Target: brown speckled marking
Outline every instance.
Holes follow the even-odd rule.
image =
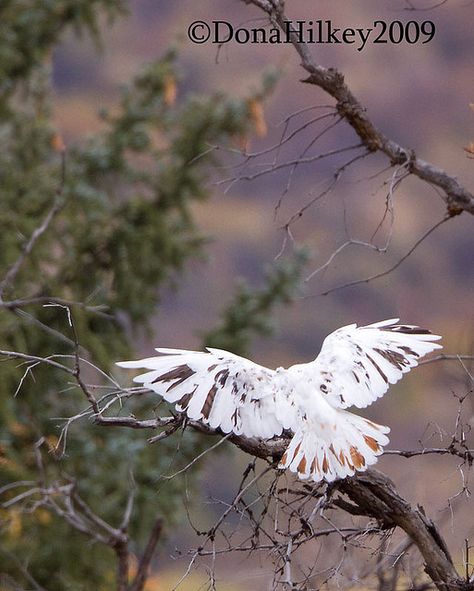
[[[223,387],[225,384],[228,378],[230,373],[229,369],[224,369],[216,373],[215,380],[216,385],[217,383],[221,385]]]
[[[299,442],[293,454],[292,461],[294,460],[298,453],[301,446],[301,442],[300,444]]]
[[[403,325],[395,325],[391,326],[385,327],[381,330],[396,332],[406,334],[433,334],[429,330],[421,328],[416,326],[412,327]]]
[[[318,473],[318,475],[320,474],[321,470],[318,458],[316,455],[312,462],[310,470],[311,473]]]
[[[306,467],[306,458],[307,457],[303,456],[297,468],[298,473],[305,473]]]
[[[406,346],[400,346],[400,350],[401,349],[406,353],[415,357],[416,358],[420,357],[421,356],[410,348]]]
[[[364,421],[378,431],[380,431],[380,425],[377,424],[373,422],[368,419],[364,418]]]
[[[326,452],[324,455],[322,469],[325,474],[327,474],[329,468],[329,464],[327,459]]]
[[[355,446],[351,446],[350,449],[350,455],[355,467],[358,468],[365,466],[365,459],[364,457]]]
[[[181,411],[186,411],[192,397],[196,391],[197,390],[197,386],[196,386],[193,391],[190,392],[183,395],[179,401],[177,402],[177,406],[181,407]]]
[[[408,361],[400,352],[389,350],[385,350],[374,348],[374,350],[388,361],[398,369],[401,369],[410,363]]]
[[[332,453],[338,463],[340,463],[343,467],[344,463],[344,461],[345,460],[341,459],[342,454],[342,450],[339,455],[336,453],[334,448],[332,444],[329,447],[330,452]]]
[[[195,373],[187,364],[183,364],[157,377],[152,383],[163,382],[176,381],[168,387],[166,391],[168,392],[185,381]]]
[[[208,419],[210,414],[215,397],[218,389],[216,384],[214,384],[209,391],[207,395],[201,410],[202,413],[204,418]]]
[[[373,451],[377,453],[381,450],[381,448],[377,442],[373,437],[367,435],[363,435],[364,439],[367,444]]]
[[[381,369],[379,366],[370,355],[366,354],[367,357],[372,364],[378,372],[386,384],[387,382],[388,384],[388,380],[385,374]]]

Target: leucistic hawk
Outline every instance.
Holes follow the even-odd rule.
[[[336,330],[324,340],[320,353],[314,361],[273,370],[226,351],[210,348],[205,352],[160,348],[156,349],[162,356],[122,362],[116,365],[127,368],[143,368],[149,370],[133,379],[161,396],[190,418],[216,429],[241,436],[269,439],[289,429],[293,436],[279,464],[280,469],[288,468],[302,479],[331,481],[353,475],[356,470],[362,471],[375,462],[389,440],[387,436],[389,429],[345,410],[350,407],[364,408],[380,397],[425,355],[441,346],[435,343],[440,337],[416,326],[397,324],[398,318],[360,327],[354,324]]]

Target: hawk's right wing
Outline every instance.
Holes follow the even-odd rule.
[[[208,353],[162,348],[156,350],[164,355],[133,361],[120,362],[116,365],[127,368],[143,368],[151,371],[134,377],[135,381],[156,392],[169,402],[175,404],[178,411],[186,413],[189,418],[203,422],[213,428],[220,428],[223,432],[266,439],[282,433],[283,429],[295,429],[298,418],[298,412],[291,398],[291,389],[285,372],[280,372],[263,367],[247,359],[219,349],[208,349]]]

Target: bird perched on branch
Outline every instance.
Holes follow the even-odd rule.
[[[117,363],[120,367],[151,370],[133,379],[176,405],[178,411],[215,429],[241,436],[268,439],[282,434],[283,430],[291,431],[293,436],[279,464],[280,469],[288,468],[302,479],[331,481],[353,475],[356,470],[362,471],[375,462],[387,443],[389,429],[345,410],[350,407],[364,408],[380,397],[407,372],[418,364],[418,359],[442,346],[434,342],[442,338],[416,326],[397,324],[398,318],[360,327],[354,324],[336,330],[324,340],[320,353],[314,361],[285,368],[269,369],[226,351],[210,348],[205,352],[158,348],[161,356]]]

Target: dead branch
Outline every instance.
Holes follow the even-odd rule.
[[[397,491],[394,484],[384,475],[374,470],[369,470],[352,478],[339,481],[334,485],[334,490],[342,493],[349,498],[349,502],[340,497],[332,501],[334,505],[353,515],[375,518],[384,529],[398,527],[406,533],[411,541],[418,549],[424,560],[426,572],[440,591],[466,591],[474,589],[474,582],[465,580],[457,572],[443,538],[433,522],[418,508],[413,508]],[[274,463],[280,458],[288,443],[288,437],[281,437],[266,441],[232,435],[227,437],[233,444],[251,455]],[[459,450],[451,446],[447,448],[433,448],[417,451],[396,451],[388,452],[408,457],[430,453],[435,454],[449,454],[462,456],[465,461],[472,462],[472,450]],[[238,503],[249,486],[248,483],[237,496],[232,505],[228,507],[215,527],[209,533],[209,539],[214,537],[223,520]],[[220,435],[219,431],[211,429],[196,421],[188,421],[187,427],[192,428],[209,435]],[[314,487],[308,483],[299,496],[299,504],[306,498],[312,498]],[[311,527],[303,523],[302,527],[292,533],[293,544],[298,548],[298,537]],[[198,554],[207,555],[209,551],[200,546]],[[319,537],[319,532],[313,532],[312,536],[305,541]],[[252,548],[245,544],[240,550]],[[254,478],[251,482],[258,480],[262,475]],[[217,553],[214,548],[210,554]],[[352,530],[345,530],[353,534]]]
[[[450,175],[442,169],[417,157],[413,151],[400,145],[383,134],[374,124],[367,114],[367,110],[355,96],[345,82],[343,74],[334,68],[327,68],[317,63],[313,58],[306,43],[300,41],[296,33],[290,33],[291,41],[301,60],[301,66],[309,75],[303,82],[315,85],[322,89],[336,100],[336,109],[339,114],[353,129],[365,147],[371,152],[381,152],[387,157],[392,165],[407,164],[409,172],[424,181],[441,189],[443,198],[450,216],[458,215],[464,211],[474,214],[474,195],[465,188],[455,177]],[[280,0],[241,0],[246,4],[252,4],[266,13],[271,21],[282,29],[292,31],[291,21],[284,12],[284,2]]]
[[[38,240],[46,231],[55,217],[60,212],[64,205],[64,201],[62,197],[65,181],[65,152],[61,153],[61,177],[55,193],[55,197],[53,203],[42,222],[32,233],[29,239],[24,246],[22,251],[18,257],[8,270],[0,283],[0,302],[3,302],[3,296],[5,292],[15,280],[23,265],[31,253]]]
[[[224,522],[231,512],[248,522],[253,530],[253,535],[235,543],[227,542],[227,551],[267,551],[275,557],[275,575],[283,588],[287,581],[296,581],[298,569],[294,565],[295,555],[304,545],[332,534],[341,536],[341,547],[361,542],[366,536],[382,534],[384,530],[398,528],[404,531],[423,559],[426,572],[440,591],[469,591],[474,589],[474,581],[467,580],[458,574],[442,537],[432,521],[402,498],[389,478],[372,470],[330,485],[299,483],[296,495],[287,486],[282,494],[275,485],[282,476],[275,472],[276,464],[287,447],[290,434],[285,433],[268,441],[229,434],[225,436],[231,443],[252,456],[267,461],[266,469],[247,480],[247,472],[240,489],[214,526],[208,532],[201,532],[207,539],[192,558],[214,556],[222,551],[216,544],[216,535],[225,538]],[[38,469],[40,477],[37,483],[18,483],[18,493],[11,485],[0,492],[8,495],[3,508],[27,503],[30,507],[46,505],[73,527],[98,542],[112,547],[117,557],[119,591],[141,591],[162,530],[162,519],[155,519],[136,577],[130,578],[130,553],[127,527],[133,507],[133,493],[129,498],[121,527],[115,527],[104,522],[80,497],[74,482],[46,483],[39,456]],[[73,334],[77,353],[44,358],[11,351],[0,351],[0,355],[18,359],[30,366],[43,362],[64,372],[73,379],[87,401],[89,407],[70,420],[89,417],[100,426],[163,430],[152,442],[167,437],[179,428],[193,429],[207,435],[222,437],[222,432],[172,413],[162,417],[138,419],[133,416],[109,416],[113,403],[143,395],[144,388],[121,390],[113,378],[108,378],[112,384],[106,394],[96,397],[93,386],[86,384],[81,375],[81,365],[89,362],[79,357],[77,335]],[[417,455],[436,454],[457,456],[467,465],[471,465],[474,457],[463,436],[457,436],[457,431],[462,430],[459,415],[452,441],[445,447],[433,447],[407,451],[391,450],[387,452],[409,458]],[[335,507],[349,514],[377,520],[379,525],[349,526],[333,524],[322,512]],[[273,533],[264,519],[272,510],[272,503],[278,503],[281,511],[289,516],[288,527],[281,528],[276,517]],[[256,500],[248,501],[247,495],[273,473],[273,483]],[[312,565],[294,589],[302,589],[309,577],[320,576]],[[256,514],[252,504],[264,498],[264,510]],[[342,563],[338,562],[323,577],[335,576]],[[312,522],[318,515],[330,528],[318,526]],[[459,356],[447,357],[459,362]],[[67,358],[68,366],[61,363]]]
[[[431,227],[419,238],[416,241],[402,257],[388,269],[365,278],[352,281],[334,287],[326,290],[318,294],[320,296],[326,296],[333,292],[350,287],[371,282],[375,280],[383,277],[395,271],[420,245],[426,238],[443,224],[449,220],[451,216],[447,214],[439,221]],[[327,263],[322,268],[326,267],[348,242],[346,242],[333,253]],[[349,244],[354,244],[356,241],[350,241]],[[310,277],[315,275],[312,273]]]
[[[339,481],[338,488],[355,504],[350,507],[348,503],[342,504],[343,509],[357,515],[363,515],[374,518],[381,522],[384,527],[391,528],[397,526],[404,530],[417,547],[424,559],[426,572],[440,591],[453,590],[466,591],[474,588],[474,582],[467,581],[458,574],[443,538],[433,522],[426,516],[421,508],[414,508],[398,494],[393,483],[388,477],[375,470],[370,470],[355,477]]]
[[[110,547],[115,552],[117,559],[117,591],[143,591],[148,575],[149,567],[161,535],[163,523],[161,517],[155,519],[154,525],[151,529],[145,549],[139,561],[137,572],[132,580],[130,565],[131,550],[128,528],[132,512],[135,493],[134,487],[132,486],[120,526],[116,527],[107,522],[90,507],[82,497],[74,480],[47,482],[43,465],[41,449],[45,442],[43,437],[34,446],[38,477],[37,481],[20,481],[0,488],[0,496],[8,493],[8,497],[14,489],[26,487],[24,491],[0,503],[1,508],[16,506],[26,511],[31,512],[40,507],[46,507],[67,522],[70,526],[96,542]],[[33,584],[23,565],[18,564],[24,575]]]
[[[163,520],[159,517],[155,522],[149,536],[147,544],[139,563],[137,573],[134,580],[127,590],[129,591],[142,591],[145,585],[150,564],[161,536],[163,525]]]

